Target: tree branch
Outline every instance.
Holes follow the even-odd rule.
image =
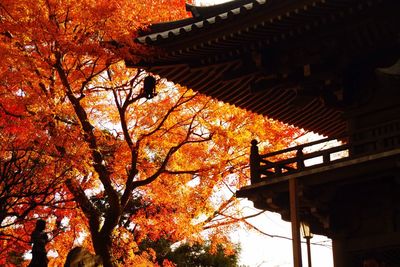
[[[74,195],[75,199],[79,204],[79,205],[87,218],[88,218],[90,227],[91,230],[95,230],[97,232],[101,231],[100,230],[100,218],[101,214],[97,209],[91,202],[87,197],[83,190],[80,186],[76,180],[71,178],[71,179],[66,180],[65,184],[66,184],[70,192]]]
[[[102,230],[105,234],[110,234],[113,229],[118,223],[119,217],[121,213],[121,208],[119,195],[112,185],[109,172],[104,164],[104,156],[101,154],[98,146],[96,137],[93,132],[94,126],[89,122],[87,114],[85,110],[82,106],[79,99],[74,94],[62,65],[60,52],[55,52],[56,60],[55,67],[63,85],[66,91],[67,96],[72,105],[84,132],[84,139],[91,149],[93,162],[93,166],[101,181],[104,187],[106,195],[109,197],[110,203],[109,201],[110,206],[107,210],[105,217],[106,217]]]

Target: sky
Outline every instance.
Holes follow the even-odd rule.
[[[233,241],[241,244],[240,264],[252,267],[293,267],[291,232],[291,224],[282,220],[278,213],[267,212],[249,221],[259,229],[268,234],[273,235],[287,237],[287,239],[278,237],[273,238],[259,233],[254,230],[249,230],[242,228],[238,228],[232,235]],[[331,242],[327,237],[321,236],[314,236],[311,240],[311,249],[312,263],[314,267],[333,267],[333,262],[331,246]],[[303,266],[307,266],[307,250],[305,240],[302,238],[302,252]],[[253,207],[253,203],[245,200],[243,204],[246,209],[253,213],[256,211]]]
[[[291,233],[291,224],[282,220],[279,214],[270,212],[266,212],[249,221],[259,229],[270,235],[284,236],[288,238],[271,237],[261,234],[255,230],[251,231],[239,227],[232,235],[233,241],[241,244],[240,264],[252,267],[292,267],[293,263]],[[333,259],[332,255],[331,242],[327,237],[315,235],[311,240],[311,248],[312,266],[317,267],[333,267]],[[227,2],[227,0],[195,0],[193,4],[200,5],[212,5]],[[244,209],[248,210],[249,214],[253,214],[258,211],[253,207],[253,203],[246,200],[242,200]],[[307,266],[307,250],[305,241],[302,237],[302,254],[303,266]]]
[[[236,231],[231,235],[233,241],[240,244],[241,248],[240,260],[240,264],[251,267],[293,267],[293,261],[291,231],[291,223],[282,220],[279,213],[266,212],[254,218],[247,220],[258,229],[267,234],[263,234],[255,230],[249,230],[239,226]],[[314,235],[311,241],[311,254],[313,267],[333,267],[332,243],[330,239],[324,236]],[[245,216],[259,212],[259,210],[255,209],[252,202],[245,199],[241,199],[241,204],[243,208]],[[307,143],[324,137],[312,133],[308,133],[295,141],[299,143]],[[301,249],[302,255],[303,266],[308,266],[307,259],[307,249],[305,239],[301,238],[302,245]],[[325,145],[336,145],[329,143],[325,143]],[[270,235],[277,237],[267,236]]]

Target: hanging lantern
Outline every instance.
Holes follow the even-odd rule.
[[[150,75],[146,77],[145,76],[143,90],[144,96],[148,99],[152,99],[156,94],[156,79],[152,76]]]

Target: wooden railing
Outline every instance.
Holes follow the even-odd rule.
[[[265,178],[282,176],[301,171],[309,168],[331,164],[335,160],[346,160],[353,158],[388,150],[400,147],[400,121],[398,120],[384,123],[358,131],[351,136],[343,136],[323,139],[274,152],[263,154],[259,154],[258,143],[255,139],[251,141],[250,163],[251,184],[260,182]],[[313,146],[322,145],[333,140],[342,140],[344,144],[340,142],[317,151],[306,152]],[[305,164],[308,160],[312,164]],[[334,157],[335,154],[339,154],[339,157]]]
[[[338,139],[336,138],[327,138],[278,151],[265,154],[259,154],[257,143],[256,139],[251,142],[250,166],[251,180],[252,184],[263,180],[261,178],[285,175],[303,170],[309,167],[304,162],[316,160],[310,164],[313,166],[328,164],[332,161],[332,154],[343,152],[344,157],[348,156],[349,145],[345,144],[338,145],[325,149],[308,153],[303,153],[307,148],[325,143],[331,141]],[[273,158],[281,157],[286,154],[290,154],[287,158],[273,161]],[[322,159],[322,161],[317,161],[318,159]]]
[[[353,135],[351,142],[352,146],[352,154],[361,154],[372,153],[376,151],[382,151],[390,149],[396,147],[400,147],[400,120],[394,120],[372,127],[363,129],[363,131],[360,131]]]

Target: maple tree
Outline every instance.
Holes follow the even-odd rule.
[[[5,0],[0,5],[0,55],[2,62],[0,69],[0,107],[1,131],[7,134],[8,141],[14,150],[1,146],[2,154],[10,153],[15,169],[30,165],[35,171],[27,175],[25,181],[39,189],[43,197],[43,207],[22,205],[25,213],[18,222],[13,221],[14,227],[8,226],[3,233],[24,240],[26,250],[29,240],[26,233],[33,230],[33,218],[54,214],[48,219],[54,224],[56,217],[65,219],[66,229],[52,240],[51,247],[60,257],[51,260],[52,265],[61,265],[67,253],[82,233],[90,234],[90,238],[84,238],[84,244],[102,256],[104,266],[133,265],[143,262],[154,263],[156,257],[152,248],[141,251],[138,245],[144,240],[164,238],[172,243],[183,240],[198,242],[205,238],[203,231],[207,230],[206,238],[212,241],[210,250],[218,251],[222,243],[227,253],[231,250],[228,234],[232,223],[242,220],[233,192],[248,181],[248,149],[251,139],[267,140],[265,146],[277,149],[287,146],[296,130],[210,99],[187,89],[158,80],[157,96],[146,98],[142,91],[143,81],[147,75],[143,70],[127,69],[122,59],[136,60],[148,51],[134,42],[136,31],[148,23],[176,18],[185,16],[183,1],[152,1],[151,5],[142,1],[50,1]],[[23,195],[25,187],[16,190]],[[8,180],[13,175],[3,173]],[[164,265],[172,264],[166,258]]]

